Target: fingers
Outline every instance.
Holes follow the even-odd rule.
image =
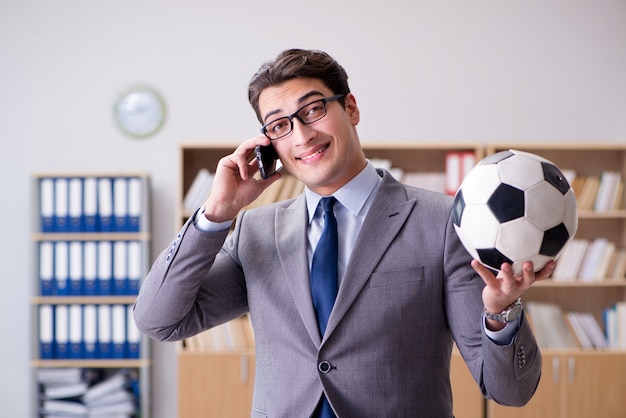
[[[237,172],[241,180],[247,180],[255,174],[258,170],[254,155],[254,150],[257,145],[269,145],[270,142],[268,138],[263,135],[259,135],[251,139],[240,144],[232,153],[221,160],[225,166]]]
[[[536,279],[534,280],[543,280],[547,279],[553,274],[556,267],[556,262],[553,260],[549,262],[543,267],[543,269],[536,273]]]
[[[475,259],[470,263],[473,268],[480,276],[487,285],[494,281],[498,280],[490,269],[485,266],[478,260]]]

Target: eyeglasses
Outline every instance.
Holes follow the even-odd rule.
[[[291,133],[293,129],[293,119],[296,118],[303,124],[311,124],[323,118],[327,112],[326,103],[342,99],[346,94],[340,94],[320,99],[305,105],[289,116],[285,116],[272,121],[268,123],[261,128],[262,133],[271,140],[277,140]]]

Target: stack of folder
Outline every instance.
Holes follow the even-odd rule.
[[[121,240],[113,241],[108,240],[96,241],[63,241],[40,241],[39,246],[39,283],[41,296],[110,296],[137,295],[142,277],[142,266],[144,262],[144,256],[141,242],[136,240],[130,241]]]
[[[136,359],[140,357],[141,341],[141,335],[132,318],[132,305],[114,304],[41,304],[39,308],[39,331],[40,359]]]
[[[39,179],[39,208],[41,227],[41,232],[52,233],[81,232],[139,232],[141,228],[142,216],[145,209],[143,205],[143,191],[144,185],[141,177],[93,177],[43,177]]]

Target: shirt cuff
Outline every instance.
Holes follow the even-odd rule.
[[[204,205],[196,212],[193,223],[200,231],[207,232],[220,232],[229,229],[231,226],[233,221],[231,220],[219,223],[208,220],[204,215]]]
[[[488,338],[496,344],[503,346],[508,345],[512,342],[520,327],[521,321],[521,316],[514,321],[506,324],[504,328],[498,331],[490,331],[486,326],[486,319],[483,313],[482,319],[483,329]]]

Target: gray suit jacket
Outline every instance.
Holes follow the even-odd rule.
[[[310,295],[306,242],[307,219],[304,196],[244,212],[238,217],[233,233],[204,233],[188,221],[167,249],[160,254],[144,282],[133,313],[140,329],[157,340],[168,341],[183,339],[250,311],[256,342],[256,373],[252,417],[306,417],[312,413],[323,391],[339,417],[452,417],[452,400],[448,369],[454,340],[484,395],[502,404],[521,405],[527,402],[535,391],[541,371],[541,356],[526,319],[522,319],[521,327],[512,344],[503,347],[493,343],[481,329],[483,282],[470,266],[470,258],[454,232],[450,218],[452,198],[403,185],[385,172],[346,269],[324,338],[320,337]]]

